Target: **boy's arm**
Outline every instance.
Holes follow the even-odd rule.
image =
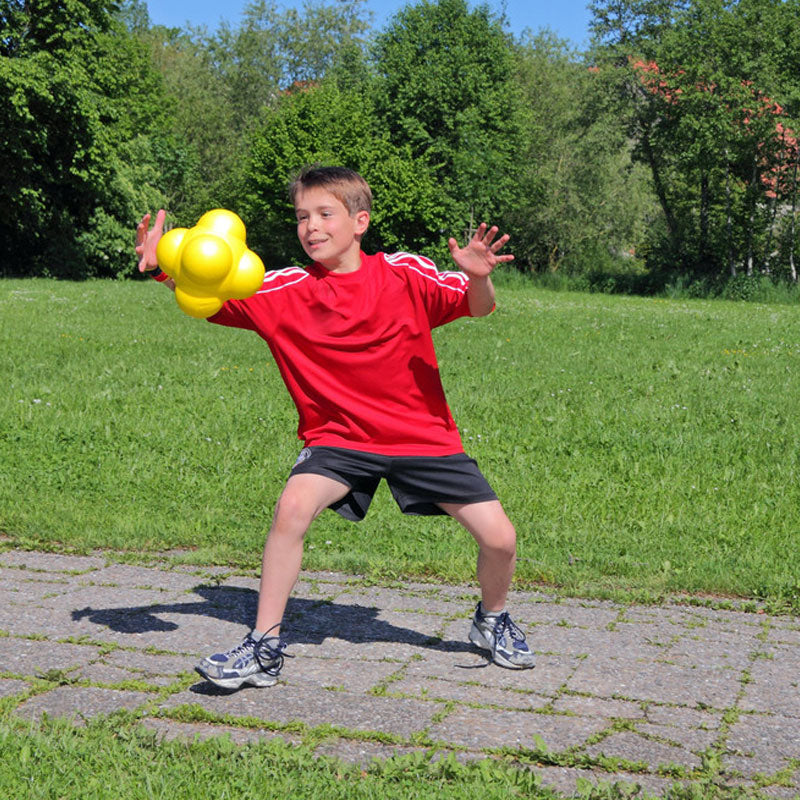
[[[156,247],[162,235],[166,212],[162,209],[157,212],[153,228],[149,229],[151,215],[148,213],[144,215],[136,230],[136,253],[139,258],[138,266],[139,272],[154,272],[158,275],[157,280],[162,277],[158,264],[156,254]],[[159,281],[174,291],[175,285],[173,279],[165,277]]]
[[[495,241],[498,231],[496,226],[488,227],[485,223],[481,223],[474,235],[464,248],[459,248],[455,238],[449,238],[448,244],[452,258],[456,264],[470,279],[467,293],[471,316],[483,316],[489,314],[494,307],[495,297],[494,288],[490,277],[491,273],[498,264],[514,260],[513,254],[496,254],[507,242],[509,237],[506,233]]]

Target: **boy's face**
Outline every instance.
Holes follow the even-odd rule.
[[[361,211],[351,216],[343,202],[323,187],[313,187],[298,191],[295,198],[298,237],[305,252],[312,259],[332,271],[346,272],[357,270],[360,266],[360,239],[369,225],[369,212]]]

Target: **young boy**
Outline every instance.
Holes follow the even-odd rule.
[[[450,253],[460,272],[439,272],[428,259],[404,253],[366,255],[360,242],[369,225],[372,200],[371,189],[358,173],[336,166],[305,169],[290,186],[300,244],[313,263],[305,269],[292,267],[267,273],[261,289],[250,299],[228,301],[210,322],[253,330],[266,340],[299,413],[298,437],[305,442],[276,506],[264,549],[257,615],[253,631],[236,648],[204,658],[196,668],[203,677],[220,687],[235,689],[244,684],[267,687],[276,683],[283,661],[280,626],[288,600],[300,572],[304,536],[312,521],[327,507],[354,521],[363,519],[380,480],[385,478],[400,509],[407,514],[449,514],[473,535],[479,546],[477,572],[482,598],[475,611],[468,639],[501,666],[518,669],[533,668],[536,659],[504,607],[516,559],[516,531],[475,461],[466,456],[442,388],[430,329],[463,316],[485,316],[494,309],[493,268],[514,256],[497,254],[509,239],[483,223],[464,249],[449,239]],[[174,289],[172,282],[158,268],[154,250],[163,230],[164,212],[160,211],[151,230],[147,214],[137,228],[138,267]]]

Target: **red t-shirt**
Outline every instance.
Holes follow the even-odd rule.
[[[469,314],[467,276],[459,272],[439,272],[429,259],[405,253],[368,255],[361,253],[361,269],[350,273],[333,273],[316,263],[305,269],[292,267],[267,273],[261,289],[247,300],[229,300],[210,322],[255,331],[267,342],[299,414],[298,436],[307,446],[320,445],[349,448],[385,455],[449,455],[462,452],[462,443],[444,395],[430,329]]]

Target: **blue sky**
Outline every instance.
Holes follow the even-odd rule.
[[[586,8],[588,0],[506,0],[505,7],[512,32],[519,34],[526,28],[537,30],[544,27],[550,28],[562,38],[570,40],[575,46],[580,47],[585,43],[590,15]],[[222,19],[234,25],[238,22],[243,8],[248,4],[248,0],[228,0],[224,3],[214,0],[147,0],[151,21],[155,24],[179,27],[188,22],[197,25],[204,25],[213,30]],[[406,4],[406,0],[368,0],[367,6],[373,13],[373,25],[379,29],[401,8]],[[303,1],[277,0],[280,7],[302,7]],[[490,7],[500,9],[502,0],[488,0]]]

